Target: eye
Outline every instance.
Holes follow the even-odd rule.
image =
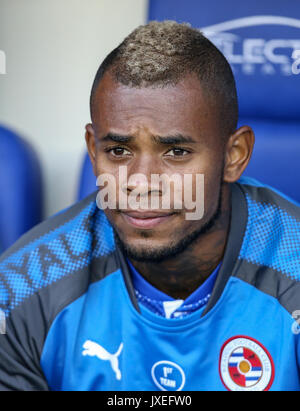
[[[121,157],[131,155],[130,151],[129,151],[123,147],[115,147],[105,150],[109,153],[115,157]]]
[[[181,148],[174,148],[170,150],[166,153],[166,156],[173,157],[181,157],[186,155],[189,154],[189,151],[186,150]]]

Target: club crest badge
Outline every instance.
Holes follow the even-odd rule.
[[[222,347],[220,354],[219,370],[222,382],[229,391],[268,391],[273,383],[274,377],[274,366],[272,358],[266,349],[257,341],[249,337],[243,336],[236,336],[226,341]]]

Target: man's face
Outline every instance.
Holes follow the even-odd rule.
[[[148,210],[131,210],[130,205],[125,209],[119,209],[121,199],[117,196],[116,209],[106,209],[105,214],[113,226],[119,238],[132,258],[150,260],[165,258],[177,252],[203,232],[216,216],[220,207],[222,178],[224,159],[224,150],[221,143],[221,132],[216,109],[205,96],[197,79],[192,76],[187,77],[175,86],[160,88],[131,88],[115,82],[107,72],[100,83],[96,92],[93,119],[94,137],[87,139],[90,151],[94,152],[94,170],[97,177],[105,172],[115,177],[117,193],[121,189],[128,197],[133,194],[133,190],[139,190],[140,194],[137,200],[148,195]],[[154,210],[150,204],[150,196],[157,196],[161,201],[165,192],[162,184],[158,187],[151,183],[152,174],[160,175],[165,174],[170,177],[177,173],[184,185],[186,174],[192,175],[192,184],[175,193],[171,183],[170,208],[162,208],[162,201]],[[187,220],[187,213],[192,211],[186,209],[183,196],[185,192],[191,194],[193,199],[204,203],[204,213],[201,219]],[[196,175],[204,175],[204,199],[197,198]],[[130,184],[121,184],[119,178],[119,166],[126,166],[127,177]],[[175,209],[174,195],[181,198],[182,209]],[[135,174],[142,174],[146,179],[140,178]]]

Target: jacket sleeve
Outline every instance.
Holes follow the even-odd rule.
[[[41,313],[37,308],[31,298],[30,300],[16,309],[5,318],[2,314],[0,341],[0,391],[48,391],[49,389],[40,365],[40,357],[45,333],[45,329]]]

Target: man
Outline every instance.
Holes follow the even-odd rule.
[[[91,124],[86,125],[86,142],[100,191],[38,226],[22,238],[1,258],[1,308],[6,314],[6,332],[0,339],[1,370],[0,383],[2,389],[13,390],[275,390],[299,390],[299,334],[296,320],[300,304],[300,214],[298,206],[273,190],[254,180],[240,178],[250,159],[254,141],[253,131],[247,125],[237,129],[237,100],[234,79],[226,59],[202,34],[186,25],[169,22],[153,22],[135,30],[107,57],[98,70],[91,93]],[[167,191],[166,179],[174,177]],[[158,183],[152,175],[164,176]],[[109,176],[105,185],[100,176]],[[167,196],[170,201],[167,207],[163,202]]]

